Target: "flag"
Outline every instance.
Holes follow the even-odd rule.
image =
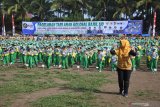
[[[153,30],[153,36],[154,38],[156,31],[155,33],[156,23],[156,10],[154,13],[154,17]]]
[[[6,36],[5,25],[4,19],[5,21],[5,15],[3,13],[2,20],[2,35],[5,36]]]
[[[15,36],[15,26],[14,19],[14,15],[12,13],[12,35]]]

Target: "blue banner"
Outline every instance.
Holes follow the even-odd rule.
[[[30,35],[39,34],[54,34],[58,35],[69,34],[73,35],[80,34],[88,35],[107,34],[142,34],[142,20],[130,20],[126,21],[87,21],[69,22],[22,22],[22,30],[23,34],[32,34]]]

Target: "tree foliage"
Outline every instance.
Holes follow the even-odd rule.
[[[149,26],[153,24],[153,19],[154,11],[157,11],[157,19],[159,19],[160,19],[160,1],[158,0],[1,0],[0,3],[0,19],[3,13],[4,14],[5,14],[7,22],[6,21],[8,30],[10,29],[11,18],[11,14],[14,14],[16,22],[16,27],[21,28],[21,22],[26,20],[37,21],[77,21],[94,20],[98,20],[102,21],[107,20],[129,20],[127,19],[136,20],[143,20],[144,22],[144,32],[148,32]],[[160,29],[160,24],[159,20],[157,20],[157,31],[159,27]],[[28,19],[28,13],[33,15],[33,17]],[[1,21],[0,24],[1,26]]]

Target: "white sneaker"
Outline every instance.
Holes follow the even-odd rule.
[[[80,67],[81,66],[77,66],[78,70]]]
[[[59,65],[59,69],[60,68],[63,66]]]
[[[28,65],[30,64],[25,64],[26,67],[30,66]]]
[[[42,65],[42,68],[46,67],[44,66],[46,65]]]
[[[157,72],[157,69],[154,69],[155,72]]]
[[[137,69],[133,68],[133,72],[137,71],[135,70]]]

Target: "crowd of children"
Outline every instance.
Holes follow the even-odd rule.
[[[17,63],[21,63],[25,66],[30,68],[37,67],[40,65],[49,69],[52,67],[50,66],[56,66],[60,68],[65,69],[72,68],[74,64],[75,66],[76,64],[79,69],[81,67],[85,69],[89,68],[91,66],[95,65],[95,69],[96,68],[101,72],[105,67],[110,66],[111,70],[112,71],[116,71],[117,63],[118,60],[116,55],[111,55],[109,51],[113,48],[117,48],[119,45],[119,37],[112,37],[96,39],[84,39],[77,38],[71,39],[55,39],[41,40],[37,41],[37,40],[24,39],[25,37],[22,39],[13,38],[1,39],[0,42],[0,58],[3,63],[4,66],[8,66]],[[146,65],[150,71],[157,71],[157,66],[160,53],[160,49],[159,48],[160,44],[160,40],[159,39],[147,38],[141,38],[129,37],[128,40],[129,40],[132,47],[137,53],[136,57],[131,57],[133,71],[134,71],[140,67],[141,59],[145,57],[146,59]]]

